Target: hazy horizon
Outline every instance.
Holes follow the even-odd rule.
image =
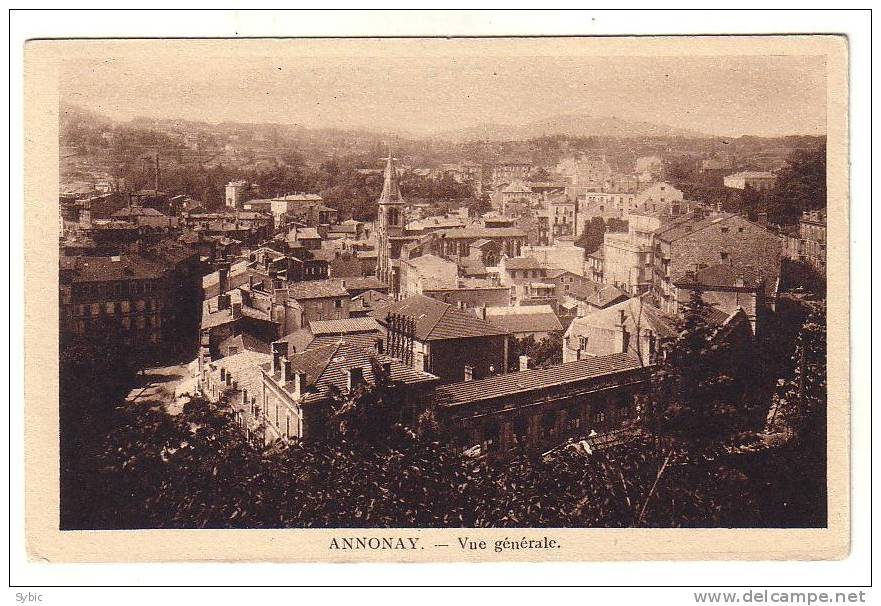
[[[124,121],[139,117],[219,123],[224,122],[293,124],[311,128],[367,129],[425,136],[488,124],[520,126],[556,116],[585,115],[647,122],[719,136],[825,135],[826,87],[824,57],[798,56],[674,57],[307,57],[222,57],[177,54],[160,62],[149,56],[107,57],[99,61],[70,60],[60,76],[60,100]]]

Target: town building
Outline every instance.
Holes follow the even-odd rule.
[[[653,292],[662,309],[668,313],[675,313],[677,302],[675,282],[684,277],[688,271],[697,272],[702,269],[722,264],[730,265],[738,272],[754,274],[765,285],[764,302],[772,308],[776,301],[783,250],[783,237],[734,213],[710,214],[698,211],[667,223],[655,232]]]
[[[400,267],[401,289],[403,296],[407,296],[415,294],[421,294],[425,290],[449,289],[456,288],[458,284],[458,267],[456,263],[431,254],[400,260]]]
[[[549,221],[549,227],[550,243],[553,244],[559,238],[565,236],[577,237],[579,234],[579,226],[578,205],[577,200],[569,198],[565,196],[558,196],[547,200],[547,206]]]
[[[825,209],[816,210],[803,212],[799,222],[797,232],[788,240],[792,243],[788,245],[787,252],[789,258],[807,263],[822,274],[826,274],[826,248],[827,244],[826,221],[827,214]]]
[[[493,167],[491,180],[493,189],[495,189],[504,184],[508,184],[514,181],[526,181],[532,168],[531,162],[527,160],[509,160],[497,163]]]
[[[413,425],[420,411],[417,404],[427,401],[427,393],[437,381],[437,377],[408,365],[397,359],[360,346],[343,337],[332,343],[308,349],[301,353],[285,354],[286,344],[279,343],[272,353],[271,361],[261,366],[262,382],[260,402],[260,413],[265,429],[265,441],[321,440],[334,430],[330,424],[334,400],[337,394],[350,394],[365,386],[378,387],[395,392],[404,405],[400,412],[400,421]]]
[[[262,442],[263,436],[261,426],[261,411],[262,377],[261,366],[271,362],[272,356],[268,353],[245,350],[224,357],[218,360],[205,360],[197,376],[197,388],[209,401],[217,402],[224,398],[232,408],[236,422],[242,429],[248,439]]]
[[[520,256],[522,247],[526,244],[527,235],[523,230],[515,228],[499,228],[473,227],[462,229],[446,229],[435,232],[432,246],[434,254],[441,256],[447,259],[457,261],[471,254],[471,246],[481,240],[489,240],[497,244],[500,255],[504,254],[511,257]]]
[[[766,171],[744,171],[732,174],[724,176],[724,186],[732,189],[745,190],[747,187],[757,191],[766,191],[772,188],[776,181],[776,177],[773,173]]]
[[[168,241],[137,253],[108,256],[61,257],[59,272],[60,305],[59,312],[59,330],[62,337],[88,338],[99,335],[110,335],[124,345],[140,347],[149,356],[183,350],[196,341],[199,319],[201,265],[197,253]]]
[[[685,275],[674,282],[673,314],[682,314],[688,305],[692,294],[695,290],[699,291],[703,302],[721,312],[726,317],[740,310],[745,314],[750,323],[753,334],[756,334],[760,316],[767,309],[764,300],[766,290],[764,282],[759,275],[747,268],[736,268],[729,264],[718,264],[695,271],[686,271]]]
[[[563,341],[563,363],[594,356],[606,356],[611,354],[624,353],[634,357],[646,365],[654,363],[662,345],[678,335],[675,319],[650,303],[648,297],[644,295],[639,297],[634,297],[600,310],[596,310],[574,319],[566,331]]]
[[[225,206],[234,209],[240,209],[244,204],[248,187],[247,181],[242,180],[235,181],[230,181],[225,187]]]
[[[522,339],[530,336],[539,341],[554,334],[562,334],[563,328],[553,308],[549,305],[531,305],[523,306],[485,307],[476,310],[480,317],[515,338]]]
[[[607,356],[587,358],[543,369],[531,369],[470,381],[438,386],[434,392],[434,411],[440,423],[461,447],[491,459],[506,458],[522,450],[540,452],[556,446],[570,438],[595,434],[603,434],[635,424],[639,413],[639,403],[649,378],[649,371],[636,357],[623,353]]]
[[[474,313],[424,295],[414,295],[378,309],[372,314],[382,325],[386,335],[384,352],[403,361],[414,368],[436,375],[444,383],[485,377],[505,372],[507,356],[507,333],[478,318]]]

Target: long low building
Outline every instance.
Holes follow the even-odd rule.
[[[493,458],[503,458],[512,451],[522,448],[533,450],[556,446],[566,438],[587,435],[592,431],[601,433],[625,426],[637,417],[637,401],[649,378],[649,367],[643,365],[637,356],[620,353],[566,363],[546,369],[527,370],[476,380],[438,386],[434,393],[434,402],[439,421],[450,430],[463,448],[480,447],[481,453]]]

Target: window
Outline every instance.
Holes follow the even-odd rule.
[[[729,258],[729,254],[726,252],[720,252],[721,261],[722,260],[728,260]]]
[[[725,234],[729,233],[729,227],[725,226],[721,227],[721,231],[724,235]]]
[[[340,299],[338,299],[334,301],[334,304],[335,308],[339,309],[342,308],[342,300]]]
[[[514,420],[513,426],[514,442],[516,444],[525,444],[528,439],[528,419],[525,417],[520,417]]]

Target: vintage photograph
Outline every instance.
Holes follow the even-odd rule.
[[[575,37],[536,50],[535,40],[360,40],[274,40],[255,49],[251,41],[68,42],[57,68],[59,530],[210,529],[589,529],[692,528],[825,529],[830,515],[827,482],[827,59],[819,52],[718,53],[620,52],[612,40],[592,40],[588,52],[553,53],[587,43]],[[334,536],[339,549],[367,547],[369,534]],[[382,549],[406,549],[411,539],[381,535]]]

